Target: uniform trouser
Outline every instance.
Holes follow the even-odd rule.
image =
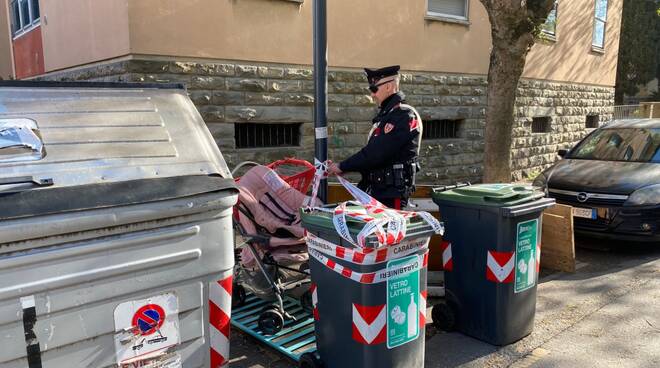
[[[407,206],[408,202],[408,198],[378,198],[376,197],[377,200],[385,205],[390,208],[398,210],[402,209],[402,208]]]

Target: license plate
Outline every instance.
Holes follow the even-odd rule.
[[[592,219],[596,219],[597,217],[597,213],[595,209],[587,208],[582,208],[574,207],[572,210],[574,218],[575,217],[585,218]]]

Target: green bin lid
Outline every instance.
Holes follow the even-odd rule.
[[[487,206],[504,207],[512,206],[530,202],[544,197],[544,193],[528,185],[514,184],[475,184],[444,191],[434,191],[432,195],[434,200],[456,202],[466,204]]]

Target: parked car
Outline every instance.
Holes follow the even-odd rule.
[[[569,151],[561,150],[557,153],[564,158],[535,178],[534,185],[541,187],[559,203],[573,206],[575,232],[594,237],[660,243],[660,119],[640,119],[615,121],[593,131],[573,148]]]

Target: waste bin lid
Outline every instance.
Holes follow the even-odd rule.
[[[503,207],[516,205],[533,201],[544,197],[544,193],[528,185],[514,184],[476,184],[443,191],[433,191],[433,197],[434,201],[448,201],[476,205]]]

